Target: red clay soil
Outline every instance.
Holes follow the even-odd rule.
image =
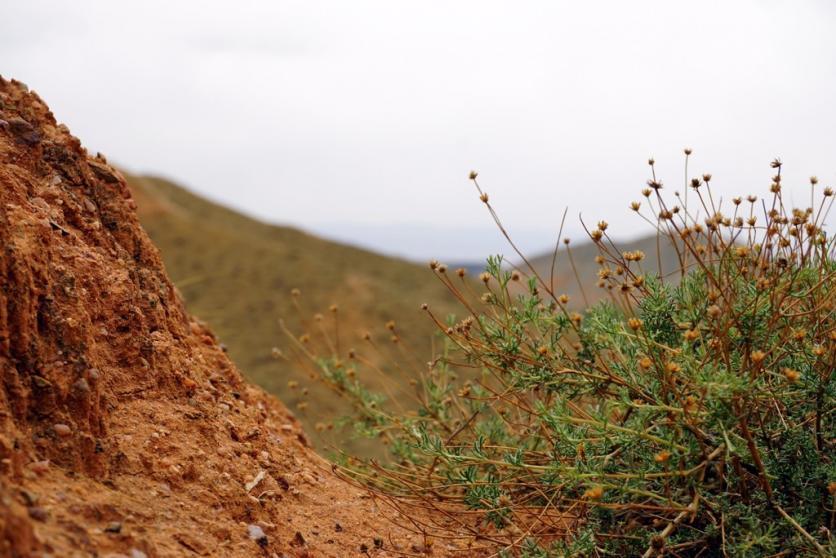
[[[99,155],[92,158],[38,97],[19,82],[0,79],[0,437],[0,557],[26,557],[315,556],[394,556],[429,552],[406,518],[391,519],[366,493],[339,480],[308,447],[298,422],[280,402],[245,381],[206,327],[188,314],[165,272],[159,254],[137,222],[134,202],[123,177]],[[460,555],[442,542],[430,547],[434,556]]]

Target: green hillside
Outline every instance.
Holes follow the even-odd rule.
[[[387,381],[383,377],[363,378],[378,390],[393,389],[394,397],[405,399],[403,375],[418,374],[420,364],[429,360],[435,328],[419,306],[428,302],[441,317],[457,309],[449,293],[426,267],[325,240],[288,227],[268,225],[207,201],[164,179],[129,175],[142,224],[161,251],[168,272],[183,295],[190,311],[210,324],[244,374],[280,398],[298,415],[319,448],[335,441],[339,447],[368,452],[370,441],[347,441],[347,434],[315,434],[315,425],[348,410],[330,388],[311,380],[308,372],[301,364],[271,357],[271,348],[278,346],[288,355],[289,340],[281,331],[278,321],[281,317],[296,334],[309,333],[312,346],[328,347],[320,329],[324,329],[335,345],[334,329],[339,327],[340,354],[355,346],[359,354],[378,364],[384,374],[397,374],[398,381]],[[392,333],[384,325],[394,319],[401,349],[416,355],[403,360],[415,366],[396,369],[383,359],[361,335],[370,330],[373,343],[390,346]],[[329,306],[338,305],[338,325]],[[290,292],[299,288],[302,295],[295,299]],[[313,319],[316,313],[323,314],[321,323]]]

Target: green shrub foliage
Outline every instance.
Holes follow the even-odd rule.
[[[436,320],[444,343],[416,385],[419,411],[396,413],[360,386],[360,362],[338,355],[316,357],[326,381],[356,401],[356,428],[389,444],[394,459],[388,465],[345,460],[344,472],[397,506],[399,501],[428,508],[438,520],[421,526],[432,537],[467,537],[474,548],[496,549],[507,556],[834,556],[836,480],[836,383],[832,377],[836,358],[836,264],[824,224],[834,193],[811,179],[811,207],[785,209],[779,160],[768,197],[724,200],[711,190],[709,175],[689,181],[690,204],[684,204],[681,194],[669,196],[654,176],[633,209],[658,231],[660,242],[673,243],[679,255],[679,270],[657,270],[652,256],[617,249],[604,221],[588,234],[599,245],[600,286],[607,299],[578,314],[553,281],[530,268],[510,269],[492,257],[479,283],[457,278],[440,263],[430,267],[462,302],[464,319]]]

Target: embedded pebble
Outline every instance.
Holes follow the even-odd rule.
[[[73,384],[72,388],[75,394],[80,397],[83,397],[89,394],[90,390],[90,386],[86,379],[80,378]]]
[[[72,435],[72,430],[68,425],[61,423],[53,425],[53,430],[58,436],[63,437],[68,437]]]
[[[41,133],[33,127],[29,122],[20,118],[12,118],[8,120],[9,130],[22,142],[31,145],[38,144],[41,140]]]
[[[31,462],[28,466],[30,470],[38,474],[44,474],[49,471],[49,460],[44,460],[40,461]]]
[[[267,546],[269,541],[267,536],[259,525],[251,524],[247,528],[250,539],[256,542],[259,546],[263,547]]]
[[[33,197],[30,201],[33,205],[44,212],[49,213],[50,211],[50,207],[48,203],[43,198],[39,197]]]
[[[292,545],[290,546],[304,546],[307,544],[305,539],[301,533],[301,532],[297,531],[296,532],[293,539],[290,544]]]
[[[49,516],[48,512],[44,508],[37,506],[32,506],[28,508],[28,515],[34,520],[42,522],[46,522]]]

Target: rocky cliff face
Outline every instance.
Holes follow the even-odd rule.
[[[244,381],[207,328],[187,314],[163,267],[158,253],[137,222],[131,193],[124,180],[101,155],[91,157],[37,96],[20,83],[0,78],[0,409],[0,556],[338,556],[385,555],[398,549],[413,553],[424,545],[418,534],[385,520],[370,497],[333,476],[328,465],[309,450],[299,424],[280,403]]]

